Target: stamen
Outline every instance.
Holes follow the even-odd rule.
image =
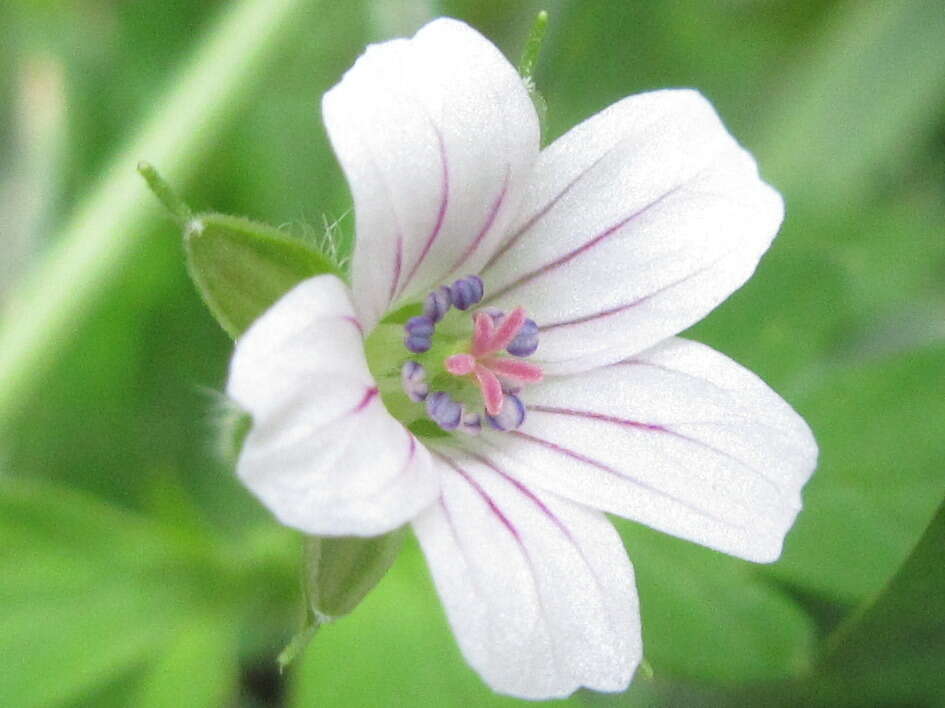
[[[482,281],[478,276],[470,275],[456,281],[452,284],[451,288],[452,304],[459,309],[464,311],[468,309],[473,305],[481,301],[484,293],[484,287]]]
[[[434,323],[440,322],[449,310],[452,304],[452,297],[450,288],[446,286],[441,286],[427,295],[424,304],[423,314],[427,317]]]
[[[478,312],[489,315],[492,320],[494,325],[499,325],[506,314],[500,309],[492,306],[488,306],[479,309]]]
[[[421,315],[410,318],[405,325],[405,329],[408,334],[429,337],[434,333],[434,324],[431,318],[425,315]]]
[[[496,415],[487,414],[487,418],[492,426],[497,430],[506,431],[517,429],[522,425],[525,419],[525,407],[522,401],[514,394],[509,394],[505,396],[504,403],[500,412]]]
[[[481,434],[482,424],[482,416],[478,413],[466,411],[464,410],[459,430],[467,434],[475,436]]]
[[[413,353],[419,354],[427,351],[432,347],[432,342],[430,338],[417,335],[407,335],[404,339],[404,343],[406,348]]]
[[[532,319],[525,319],[522,326],[516,336],[506,347],[506,351],[510,354],[517,357],[527,357],[532,355],[537,350],[539,341],[539,330],[537,325]]]
[[[485,417],[496,430],[512,430],[520,426],[525,418],[525,407],[518,395],[524,384],[539,382],[544,378],[540,366],[519,360],[537,351],[539,332],[536,323],[526,317],[524,309],[519,306],[508,313],[493,307],[484,307],[473,315],[473,335],[467,350],[448,356],[443,362],[444,371],[454,376],[475,378],[485,406],[485,412],[470,411],[445,391],[430,392],[425,369],[419,362],[407,361],[401,370],[402,386],[407,396],[414,402],[424,401],[427,415],[444,430],[457,430],[472,435],[480,434]],[[423,302],[423,315],[412,317],[405,324],[405,345],[411,352],[422,353],[431,350],[437,323],[444,319],[453,306],[464,312],[483,300],[484,284],[478,276],[469,275],[429,293]],[[448,330],[443,344],[450,345],[452,330]],[[517,359],[499,355],[504,351]]]
[[[453,400],[448,393],[440,391],[432,393],[426,398],[426,409],[428,416],[442,428],[446,430],[453,430],[457,428],[462,420],[463,410],[462,405]]]
[[[429,389],[426,379],[426,373],[424,367],[416,361],[409,360],[404,363],[401,372],[401,381],[403,390],[411,401],[416,402],[422,401],[427,397]]]
[[[523,384],[509,379],[504,378],[499,380],[502,385],[503,393],[507,395],[512,394],[518,395],[524,388]]]
[[[407,349],[414,353],[421,353],[429,350],[432,345],[432,336],[435,330],[434,324],[431,318],[425,315],[411,317],[405,325],[405,337],[404,342]]]

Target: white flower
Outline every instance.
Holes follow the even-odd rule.
[[[754,160],[730,137],[707,100],[692,90],[663,90],[624,99],[581,124],[539,153],[539,121],[517,72],[491,43],[460,21],[437,20],[412,37],[371,46],[323,101],[324,121],[353,193],[357,233],[351,289],[333,275],[318,276],[296,286],[257,321],[236,344],[227,393],[250,412],[254,421],[238,463],[238,475],[283,523],[314,535],[375,535],[411,521],[464,656],[490,686],[500,692],[531,698],[566,696],[582,685],[605,692],[625,689],[641,657],[640,621],[631,565],[605,511],[749,560],[773,562],[800,507],[800,491],[815,466],[816,446],[806,423],[758,378],[714,350],[674,336],[699,320],[748,279],[782,223],[780,196],[759,178]],[[497,356],[519,329],[525,314],[538,325],[539,348],[528,360]],[[414,322],[402,347],[403,325],[379,324],[386,313],[426,298],[428,319]],[[428,415],[453,433],[423,437],[404,426]],[[398,331],[386,346],[364,348],[365,334]],[[486,392],[496,425],[486,425],[476,383]]]

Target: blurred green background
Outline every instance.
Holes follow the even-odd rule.
[[[577,694],[568,704],[595,706],[786,705],[945,706],[945,512],[938,511],[945,491],[945,12],[942,0],[697,0],[415,1],[5,0],[0,6],[0,418],[0,706],[452,706],[512,704],[491,694],[460,658],[418,550],[412,540],[386,578],[351,617],[324,629],[283,677],[273,661],[300,622],[299,536],[278,526],[237,482],[216,448],[221,388],[232,344],[205,311],[186,275],[178,232],[134,173],[138,159],[152,160],[196,207],[247,215],[304,235],[337,218],[350,238],[349,196],[320,122],[318,100],[369,42],[411,33],[433,15],[448,14],[470,21],[516,61],[536,10],[549,9],[552,21],[535,78],[550,106],[546,128],[550,139],[624,95],[665,86],[696,86],[712,100],[733,133],[757,155],[764,176],[786,195],[788,221],[754,279],[690,333],[759,373],[809,420],[821,445],[821,462],[781,561],[771,566],[752,565],[618,521],[639,576],[647,663],[626,695]]]

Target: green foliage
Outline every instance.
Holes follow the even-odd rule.
[[[806,508],[789,538],[783,560],[770,571],[793,584],[805,586],[826,596],[858,602],[880,591],[904,560],[945,494],[941,463],[945,458],[945,438],[939,434],[945,415],[945,376],[930,376],[945,358],[945,348],[938,346],[922,351],[825,372],[820,386],[804,401],[813,430],[821,431],[821,469],[828,472],[814,476],[806,493]]]
[[[57,705],[146,662],[168,645],[171,649],[153,670],[167,672],[166,661],[179,663],[178,651],[205,658],[201,645],[187,646],[183,640],[205,622],[202,595],[209,568],[199,569],[195,565],[209,560],[199,547],[183,543],[154,522],[48,484],[0,481],[0,652],[4,658],[4,680],[0,682],[0,704],[25,707]],[[233,653],[233,639],[231,634],[224,642],[213,636],[213,660],[223,652]],[[216,680],[220,686],[232,690],[236,676],[231,657],[230,669]]]
[[[945,502],[939,507],[929,526],[904,564],[877,599],[840,628],[827,644],[828,650],[810,690],[823,703],[828,696],[832,705],[855,703],[856,693],[867,693],[879,701],[891,703],[904,700],[932,705],[945,694],[945,675],[942,671],[945,648],[945,568],[941,555],[945,547]]]
[[[635,568],[643,618],[645,655],[656,677],[725,682],[775,680],[799,675],[809,669],[813,661],[815,634],[812,620],[790,597],[767,581],[756,565],[720,554],[625,521],[616,521]]]
[[[278,528],[214,454],[213,390],[221,388],[231,347],[190,285],[172,223],[160,217],[134,170],[137,159],[155,159],[198,207],[243,214],[291,228],[274,229],[212,213],[186,247],[205,299],[233,337],[296,280],[332,269],[303,241],[285,235],[299,225],[338,221],[340,253],[349,251],[353,228],[349,193],[318,121],[317,98],[338,80],[366,43],[414,29],[380,23],[384,3],[300,3],[293,15],[284,3],[256,3],[254,21],[215,36],[215,4],[180,1],[166,3],[0,3],[0,198],[4,215],[29,207],[37,218],[4,220],[0,243],[18,275],[35,253],[43,264],[28,293],[50,293],[58,309],[37,308],[29,297],[8,301],[5,337],[56,321],[56,336],[38,349],[19,347],[15,369],[0,367],[0,658],[0,704],[13,706],[262,705],[273,701],[243,676],[275,671],[275,658],[295,628],[300,602],[297,536]],[[811,422],[823,454],[781,562],[755,567],[625,523],[620,526],[639,578],[648,664],[625,696],[580,695],[567,703],[595,705],[937,705],[945,694],[942,684],[941,512],[917,545],[942,498],[945,265],[942,32],[945,17],[937,0],[868,3],[834,1],[641,3],[569,0],[548,5],[550,24],[533,77],[551,106],[546,127],[552,138],[623,95],[666,86],[695,86],[704,92],[786,198],[788,222],[754,279],[688,335],[708,343],[760,373]],[[289,705],[511,705],[488,691],[459,655],[415,544],[410,542],[388,575],[349,617],[325,627],[284,678]],[[30,123],[44,119],[40,102],[25,123],[16,111],[27,64],[39,57],[52,63],[65,83],[66,126],[41,145],[28,145]],[[515,58],[541,4],[445,0],[442,11],[474,23]],[[11,197],[20,155],[40,151],[48,192],[38,206]],[[14,240],[7,223],[42,224],[29,238]],[[209,71],[176,70],[191,55]],[[423,21],[419,3],[399,21]]]
[[[228,703],[236,693],[238,671],[235,635],[236,630],[230,617],[209,614],[196,616],[167,641],[163,654],[146,673],[131,703],[138,708],[165,708],[169,706],[184,706],[196,708],[217,708]],[[189,680],[181,681],[181,676],[187,676]]]

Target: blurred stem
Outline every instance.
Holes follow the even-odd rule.
[[[21,278],[25,265],[36,248],[42,226],[48,219],[50,202],[57,186],[56,169],[62,154],[65,120],[64,66],[58,59],[45,53],[37,52],[26,56],[16,65],[17,81],[16,99],[14,103],[14,145],[0,184],[0,225],[3,241],[4,257],[0,263],[0,302]]]
[[[118,153],[85,200],[53,241],[54,245],[8,301],[0,327],[0,430],[26,401],[55,360],[137,248],[146,218],[152,217],[154,204],[135,168],[140,159],[148,159],[159,165],[171,181],[181,185],[199,166],[203,156],[235,113],[254,80],[300,25],[302,11],[315,5],[319,0],[246,0],[229,5],[224,15],[199,44],[196,55],[172,81],[152,120],[143,126]]]

